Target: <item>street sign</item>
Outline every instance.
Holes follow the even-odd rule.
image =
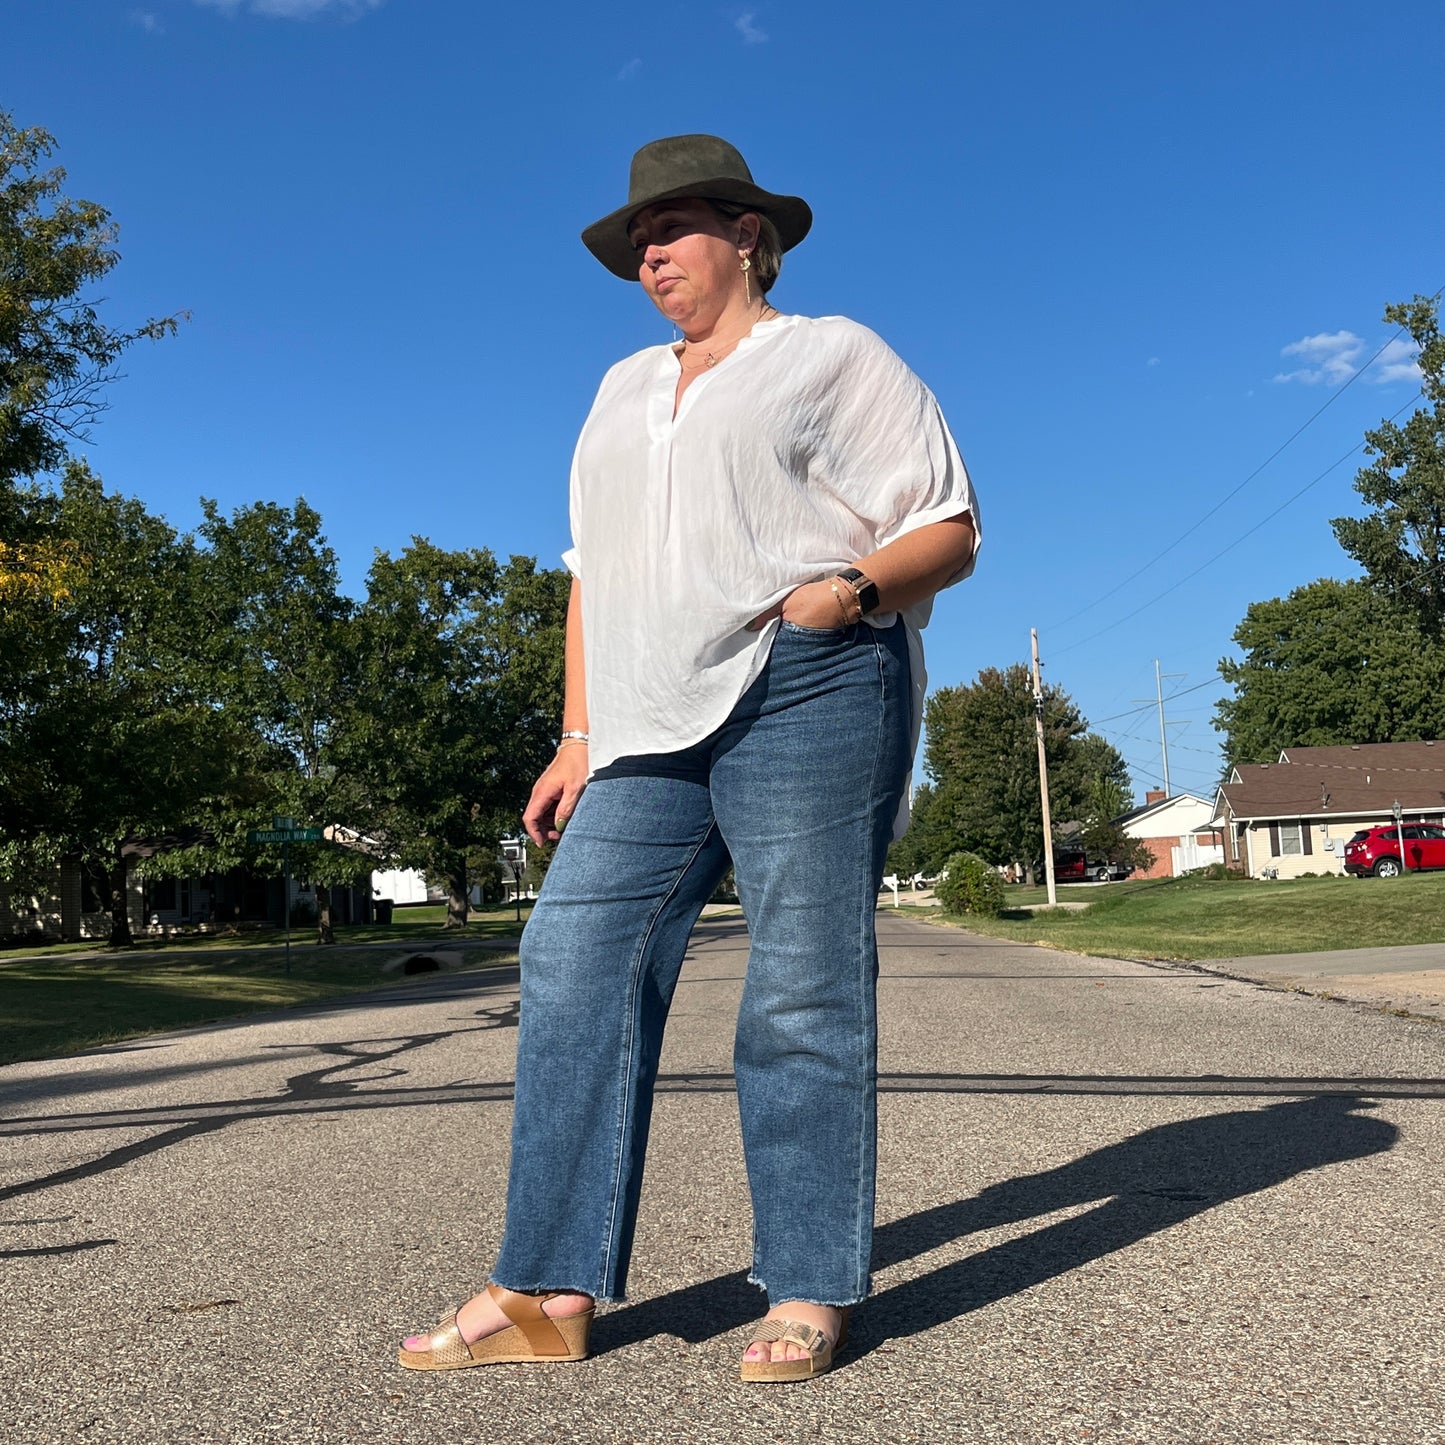
[[[315,843],[323,840],[323,829],[316,827],[266,830],[253,830],[248,833],[248,841],[253,844],[270,844]]]

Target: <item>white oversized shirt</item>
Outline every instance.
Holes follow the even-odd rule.
[[[842,317],[810,318],[789,315],[758,323],[729,356],[693,379],[672,416],[680,362],[670,346],[649,347],[615,364],[605,376],[576,446],[570,485],[572,546],[563,559],[581,582],[590,766],[596,771],[623,756],[675,751],[697,743],[722,725],[767,661],[778,623],[750,633],[746,624],[802,583],[828,577],[916,528],[971,511],[976,528],[979,515],[967,471],[932,393],[873,331]],[[910,648],[915,749],[926,687],[920,632],[931,612],[931,598],[903,612]],[[897,612],[870,615],[876,627],[890,627]],[[968,576],[971,559],[950,582]]]

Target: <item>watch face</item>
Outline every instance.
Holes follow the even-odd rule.
[[[877,608],[879,601],[878,586],[859,569],[852,568],[842,571],[839,575],[853,586],[857,595],[862,615],[866,615]]]

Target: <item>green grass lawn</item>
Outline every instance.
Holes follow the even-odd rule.
[[[1057,884],[1056,889],[1057,900],[1061,903],[1094,903],[1149,887],[1157,880],[1130,879],[1104,884]],[[1030,888],[1023,885],[1005,885],[1006,906],[1011,909],[1048,907],[1047,888],[1043,885]]]
[[[509,957],[482,943],[519,934],[513,910],[476,913],[466,929],[443,933],[444,908],[406,910],[391,927],[338,927],[336,946],[318,947],[311,932],[293,933],[290,974],[286,974],[281,930],[265,930],[234,939],[202,938],[142,944],[126,951],[93,950],[77,958],[75,944],[0,954],[0,1063],[57,1056],[142,1035],[382,987],[407,978],[403,973],[382,973],[382,966],[400,954],[434,946],[461,953],[467,967],[490,965]],[[397,948],[354,946],[393,943]]]
[[[391,925],[338,925],[333,929],[338,943],[412,942],[432,938],[503,938],[517,935],[531,912],[531,901],[522,900],[520,924],[513,904],[503,908],[473,909],[464,930],[449,932],[445,929],[446,905],[425,905],[396,910]],[[284,946],[285,930],[278,926],[247,927],[235,933],[182,933],[169,936],[140,935],[125,953],[127,957],[183,949],[232,951]],[[80,954],[107,954],[112,952],[106,939],[80,942],[27,945],[0,950],[0,967],[6,961],[22,958]],[[293,926],[291,933],[293,955],[299,947],[314,946],[315,925]]]
[[[1094,889],[1059,889],[1060,901],[1091,901],[1087,910],[1026,913],[1027,904],[1046,905],[1044,890],[1009,889],[1005,913],[997,920],[957,920],[972,931],[1009,940],[1041,943],[1085,953],[1128,958],[1196,960],[1252,955],[1445,942],[1445,871],[1392,880],[1333,877],[1287,881],[1209,881],[1193,878],[1130,881]]]

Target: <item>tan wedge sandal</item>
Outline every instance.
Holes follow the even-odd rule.
[[[398,1361],[403,1367],[415,1370],[452,1370],[487,1364],[579,1361],[587,1358],[590,1329],[595,1313],[594,1307],[568,1317],[551,1317],[544,1313],[543,1304],[560,1293],[524,1294],[489,1284],[486,1288],[491,1299],[512,1324],[470,1344],[461,1337],[454,1312],[431,1332],[428,1349],[421,1351],[398,1350]]]
[[[779,1342],[796,1345],[807,1352],[804,1358],[795,1360],[740,1361],[740,1379],[746,1382],[783,1382],[805,1380],[826,1372],[832,1368],[836,1357],[846,1345],[850,1310],[846,1307],[841,1310],[841,1320],[837,1340],[830,1340],[826,1332],[802,1322],[785,1319],[762,1319],[756,1328],[744,1351],[755,1344]]]

